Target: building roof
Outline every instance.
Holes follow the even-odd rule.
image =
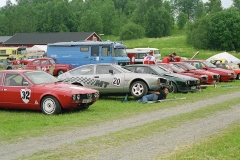
[[[0,43],[2,43],[6,41],[12,37],[13,36],[0,36]]]
[[[2,44],[44,44],[60,42],[73,41],[84,41],[88,39],[91,35],[96,34],[95,32],[58,32],[54,33],[18,33],[14,35]]]

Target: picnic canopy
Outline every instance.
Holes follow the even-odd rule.
[[[34,45],[33,47],[27,48],[26,49],[26,50],[29,55],[42,54],[46,53],[47,47],[47,45]]]
[[[217,54],[207,59],[207,61],[215,60],[220,59],[220,60],[223,59],[227,60],[229,64],[230,63],[234,63],[235,64],[240,63],[240,59],[239,59],[236,57],[226,52],[222,52],[222,53]]]

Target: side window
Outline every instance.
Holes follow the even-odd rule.
[[[41,63],[43,65],[48,65],[49,63],[49,61],[47,60],[42,60]]]
[[[2,85],[2,81],[3,73],[0,73],[0,85]]]
[[[28,82],[19,74],[13,74],[7,73],[5,79],[4,85],[7,86],[23,86],[23,82]]]
[[[33,60],[33,65],[39,65],[40,64],[40,60],[35,60],[34,62]]]
[[[120,72],[111,66],[107,66],[101,65],[102,66],[98,66],[96,69],[96,74],[110,74],[109,71],[109,70],[113,70],[113,71],[115,74],[120,73],[122,72]]]
[[[193,62],[193,65],[198,69],[202,69],[202,65],[198,62]]]
[[[69,72],[73,75],[90,75],[94,74],[94,66],[87,66],[85,67],[81,67],[72,71]]]
[[[110,56],[110,46],[103,46],[102,49],[102,56]]]
[[[149,68],[143,67],[137,67],[136,72],[139,73],[149,73]]]
[[[99,56],[99,46],[92,46],[91,49],[91,56]]]
[[[145,59],[143,58],[147,56],[147,54],[145,53],[141,53],[137,54],[139,56],[136,58],[141,59]]]
[[[80,47],[80,51],[83,52],[88,52],[89,51],[89,47]]]
[[[124,68],[132,72],[135,72],[136,74],[135,67],[127,67],[129,68]]]

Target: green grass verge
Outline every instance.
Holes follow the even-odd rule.
[[[202,108],[201,109],[171,117],[161,120],[150,123],[144,125],[126,129],[121,131],[104,136],[96,137],[81,141],[76,144],[66,145],[54,150],[49,151],[42,151],[25,158],[30,159],[62,159],[64,156],[64,159],[72,159],[76,157],[81,157],[85,159],[84,157],[93,157],[97,155],[100,151],[108,148],[116,146],[120,146],[125,143],[134,141],[138,140],[142,138],[151,136],[154,134],[162,132],[168,129],[176,127],[180,125],[194,121],[198,119],[207,117],[216,113],[217,112],[227,110],[236,105],[240,103],[238,99],[239,98],[230,99],[222,103],[219,103]],[[238,137],[238,141],[240,141]],[[230,144],[233,145],[235,144]]]
[[[184,160],[188,159],[201,160],[205,159],[226,160],[236,160],[240,159],[240,140],[239,136],[240,130],[240,123],[238,122],[233,124],[221,133],[217,135],[214,135],[197,143],[193,143],[193,144],[187,146],[181,147],[179,149],[172,153],[166,154],[165,155],[161,157],[157,157],[156,160],[159,159],[164,160],[162,159],[173,160]]]

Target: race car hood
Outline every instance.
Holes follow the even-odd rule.
[[[47,90],[51,90],[59,92],[68,92],[74,94],[80,93],[83,94],[99,92],[100,91],[98,91],[94,89],[89,88],[81,86],[80,86],[69,84],[62,82],[56,82],[52,83],[42,84],[38,85],[38,87],[43,88],[45,88]]]
[[[192,71],[196,73],[210,75],[219,75],[216,73],[212,72],[198,69],[194,70],[189,70]]]
[[[219,68],[208,68],[208,71],[215,71],[220,73],[224,73],[228,74],[229,73],[233,73],[233,71],[225,69]]]

